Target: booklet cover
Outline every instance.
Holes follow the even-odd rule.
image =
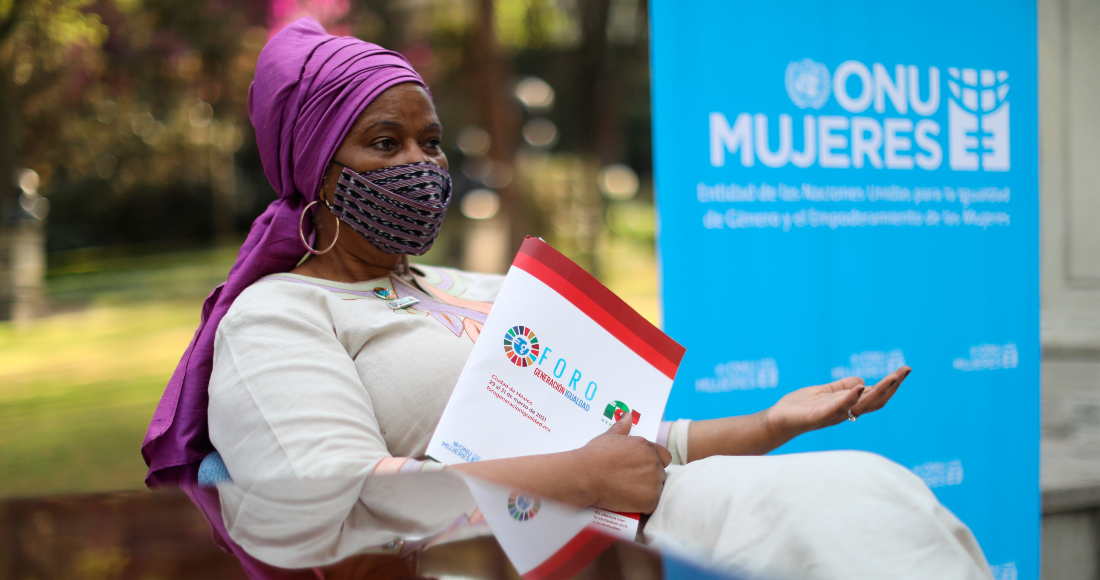
[[[582,447],[625,414],[632,416],[632,434],[655,440],[674,377],[685,349],[655,327],[581,268],[540,239],[527,238],[517,256],[429,444],[427,455],[446,464],[567,451]],[[594,526],[617,537],[633,540],[637,530],[638,516],[588,509],[579,514],[583,527]],[[533,560],[508,554],[514,563]],[[481,507],[492,527],[491,510]]]

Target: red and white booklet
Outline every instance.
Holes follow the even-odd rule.
[[[528,238],[522,245],[429,444],[427,455],[446,464],[567,451],[581,447],[628,413],[634,422],[631,433],[655,441],[672,384],[685,349],[659,330],[581,268],[540,239]],[[610,542],[599,537],[634,540],[638,524],[638,514],[622,514],[589,508],[573,513],[540,514],[538,499],[518,491],[502,490],[470,480],[471,489],[488,523],[519,572],[527,580],[556,577],[562,565],[572,561],[572,568],[585,553],[595,557],[592,542]]]

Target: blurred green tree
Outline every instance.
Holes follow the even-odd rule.
[[[40,192],[53,198],[49,240],[52,249],[95,244],[149,241],[168,238],[216,238],[234,233],[239,207],[249,212],[258,201],[252,187],[239,188],[241,180],[234,158],[249,134],[245,99],[257,56],[267,38],[268,3],[219,0],[0,0],[0,246],[5,228],[21,217],[12,176],[19,167],[33,168],[41,177]],[[0,260],[0,286],[8,279],[6,261]]]
[[[33,168],[41,177],[40,193],[50,197],[49,250],[120,244],[162,246],[165,241],[211,242],[244,231],[275,195],[264,177],[247,117],[247,92],[259,51],[270,36],[295,18],[310,14],[335,34],[351,34],[402,52],[434,89],[459,194],[489,185],[455,146],[454,136],[469,125],[484,128],[492,139],[486,156],[498,170],[490,181],[500,194],[513,251],[524,235],[545,234],[555,221],[557,237],[577,247],[594,268],[595,237],[603,226],[602,203],[594,188],[595,169],[610,162],[625,162],[649,179],[648,62],[644,0],[198,0],[0,0],[0,246],[6,225],[21,214],[11,176],[21,167]],[[556,128],[557,142],[540,152],[579,154],[585,164],[585,211],[580,222],[569,207],[547,213],[534,207],[534,192],[519,175],[516,154],[526,149],[520,128],[535,117],[549,119]],[[558,95],[554,108],[534,111],[521,108],[513,93],[517,82],[529,74],[547,80]],[[434,259],[456,266],[469,221],[457,215],[445,223],[441,247],[451,253]],[[0,299],[3,303],[6,252],[0,247]]]
[[[27,119],[27,95],[42,95],[48,101],[61,91],[57,79],[63,74],[74,49],[85,46],[94,48],[103,42],[105,31],[98,17],[81,10],[88,4],[88,0],[5,0],[0,3],[0,66],[5,73],[0,81],[0,319],[10,315],[12,296],[12,261],[9,249],[12,224],[22,217],[23,210],[15,201],[18,193],[15,182],[17,165],[26,158],[25,151],[37,148],[42,142],[37,139],[24,139],[27,127],[34,127],[33,119]]]

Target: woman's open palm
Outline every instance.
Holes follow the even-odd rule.
[[[807,387],[792,392],[784,396],[772,407],[766,411],[766,420],[774,432],[787,434],[791,436],[837,424],[847,419],[849,409],[854,417],[878,410],[887,403],[911,371],[910,367],[902,366],[878,382],[874,387],[868,388],[860,377],[848,377],[823,385]]]

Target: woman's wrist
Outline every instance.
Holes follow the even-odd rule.
[[[578,487],[578,497],[583,498],[585,506],[592,506],[597,504],[600,500],[601,495],[599,471],[590,457],[586,448],[582,447],[565,453],[570,470]]]
[[[688,461],[694,461],[720,455],[732,456],[765,455],[789,440],[798,433],[792,433],[789,426],[779,421],[777,416],[765,410],[753,414],[707,420],[692,421],[689,428]]]
[[[770,407],[758,413],[762,429],[768,442],[767,445],[769,451],[779,447],[805,431],[793,425],[788,421],[780,419],[773,411],[774,407]]]

